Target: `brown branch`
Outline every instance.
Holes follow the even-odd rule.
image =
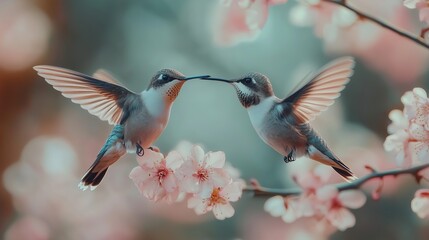
[[[322,0],[333,4],[336,4],[348,9],[358,15],[360,19],[363,19],[368,20],[384,28],[396,33],[401,36],[414,42],[419,45],[429,49],[429,45],[425,42],[424,38],[415,35],[404,30],[390,25],[381,20],[362,12],[347,4],[347,1],[343,0]]]
[[[340,191],[355,189],[359,189],[363,184],[372,179],[377,178],[381,179],[386,176],[393,176],[404,175],[409,174],[414,176],[418,182],[422,178],[418,173],[423,170],[429,167],[429,163],[421,165],[404,169],[399,169],[391,170],[380,172],[373,172],[350,183],[346,183],[336,184],[335,187]],[[275,189],[262,187],[258,185],[257,186],[253,185],[253,187],[249,187],[244,190],[247,192],[253,192],[254,196],[261,197],[269,197],[278,195],[285,196],[298,195],[302,193],[302,191],[300,188],[286,189]]]

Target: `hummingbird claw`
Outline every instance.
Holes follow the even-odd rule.
[[[284,157],[284,162],[287,163],[295,161],[294,154],[293,156],[293,151],[292,151],[288,154],[289,155]]]
[[[151,146],[147,149],[151,149],[149,150],[160,153],[160,149],[158,147],[154,146]]]
[[[141,157],[142,156],[144,155],[144,151],[143,147],[139,144],[136,144],[136,154]]]

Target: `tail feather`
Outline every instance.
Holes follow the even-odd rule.
[[[309,145],[308,151],[309,157],[324,164],[331,166],[338,173],[348,182],[358,179],[350,169],[348,166],[347,166],[336,157],[319,138],[315,138],[319,140],[317,147],[317,148],[313,145]]]
[[[95,172],[97,171],[93,171],[95,167],[95,165],[91,167],[83,177],[80,183],[79,184],[79,188],[83,190],[86,190],[89,186],[91,191],[95,189],[99,184],[105,175],[108,169],[108,168],[105,169],[101,171]]]
[[[346,168],[348,169],[333,167],[332,167],[335,171],[341,175],[347,182],[350,182],[359,179],[352,173],[354,172],[350,171],[350,169]]]
[[[97,158],[85,174],[78,185],[80,189],[85,190],[89,187],[92,191],[99,185],[106,173],[109,166],[116,162],[120,157],[126,153],[126,149],[123,142],[124,134],[123,135],[124,127],[121,125],[115,125],[101,150],[97,155]]]
[[[333,166],[333,169],[343,177],[346,181],[350,182],[354,180],[358,179],[350,169],[349,167],[344,164],[344,163],[339,160],[335,159],[337,160],[334,160],[336,164],[337,164],[341,167],[340,168]]]

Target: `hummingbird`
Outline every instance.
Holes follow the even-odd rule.
[[[343,57],[329,63],[316,72],[307,76],[283,99],[276,97],[268,77],[259,73],[249,73],[240,78],[229,80],[218,78],[206,77],[201,79],[225,82],[231,84],[235,89],[241,105],[246,108],[251,122],[259,137],[268,145],[283,156],[286,163],[292,162],[298,157],[305,155],[311,159],[330,166],[347,181],[358,179],[353,173],[328,147],[324,140],[314,131],[309,122],[331,105],[345,87],[353,73],[354,61],[352,57]]]
[[[37,73],[64,96],[96,116],[114,126],[105,143],[99,152],[95,160],[81,180],[79,187],[85,191],[89,186],[92,191],[98,186],[105,175],[109,167],[127,152],[135,153],[142,157],[145,149],[150,149],[152,145],[164,130],[168,122],[172,105],[179,93],[185,81],[210,76],[208,75],[187,77],[178,71],[171,69],[161,69],[152,78],[147,89],[140,93],[136,93],[126,88],[110,74],[104,70],[97,70],[92,77],[81,73],[60,67],[42,65],[33,67]]]

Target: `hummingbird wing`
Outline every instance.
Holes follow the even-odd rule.
[[[121,86],[123,86],[111,73],[104,69],[99,69],[93,74],[93,78],[97,79],[113,84]]]
[[[137,95],[118,83],[108,74],[98,72],[97,76],[102,76],[103,81],[86,75],[81,73],[59,67],[42,65],[44,66],[35,66],[34,68],[38,73],[43,78],[64,96],[72,100],[72,102],[79,104],[90,113],[98,117],[102,120],[108,121],[111,124],[119,124],[123,114],[123,107],[127,98],[131,95]]]
[[[353,74],[354,61],[352,57],[345,57],[334,60],[323,67],[319,71],[302,80],[291,92],[288,96],[279,103],[290,112],[292,106],[292,111],[297,118],[302,123],[306,123],[312,120],[322,112],[326,110],[329,106],[333,104],[335,99],[339,97],[341,92],[349,81],[349,77]]]

